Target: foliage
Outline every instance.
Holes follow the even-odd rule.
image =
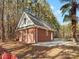
[[[61,2],[66,2],[60,9],[62,12],[62,16],[64,13],[64,21],[71,21],[72,26],[71,26],[73,34],[73,37],[77,43],[76,33],[77,21],[76,13],[79,7],[79,4],[77,0],[61,0]]]

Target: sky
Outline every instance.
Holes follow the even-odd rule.
[[[57,19],[57,21],[58,21],[60,25],[64,25],[69,23],[70,22],[65,22],[64,24],[63,19],[63,17],[61,12],[60,9],[63,4],[58,0],[47,0],[50,5],[51,8],[53,13]],[[77,17],[79,17],[79,10],[77,13]],[[79,21],[79,20],[78,19],[78,21]],[[79,0],[78,0],[78,1],[79,1]]]
[[[49,3],[52,10],[52,11],[60,24],[62,25],[63,23],[63,19],[60,9],[62,5],[60,1],[58,0],[48,0],[48,4]]]

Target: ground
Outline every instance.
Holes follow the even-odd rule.
[[[79,59],[79,46],[73,45],[74,44],[70,45],[62,45],[64,44],[60,45],[52,45],[54,44],[58,43],[57,44],[60,42],[54,42],[56,43],[50,42],[38,43],[36,44],[27,44],[16,42],[11,41],[7,42],[4,42],[6,43],[0,42],[0,45],[2,45],[2,47],[6,49],[12,53],[13,54],[15,54],[19,57],[17,58],[24,59]],[[47,47],[46,43],[49,45]],[[65,41],[64,43],[66,43]]]

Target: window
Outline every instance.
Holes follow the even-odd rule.
[[[26,24],[26,18],[24,18],[24,24]]]

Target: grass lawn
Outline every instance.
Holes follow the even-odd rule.
[[[22,43],[14,42],[10,41],[12,42],[8,42],[2,43],[1,41],[0,45],[2,45],[2,47],[6,49],[12,53],[13,54],[15,54],[19,57],[17,58],[24,59],[79,59],[79,47],[73,46],[60,46],[50,47],[46,47],[36,46],[24,44]]]

